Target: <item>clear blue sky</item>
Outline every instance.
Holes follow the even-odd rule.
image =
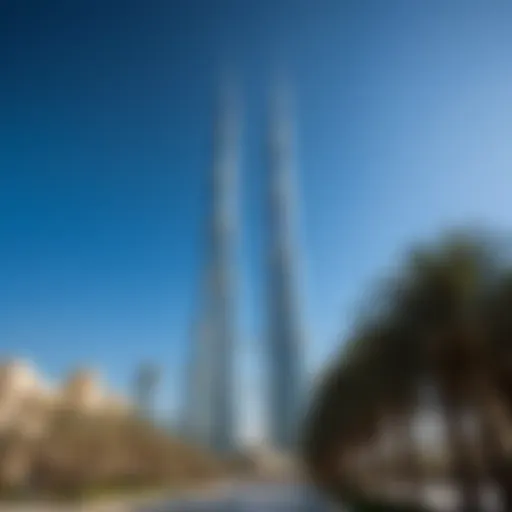
[[[59,378],[74,362],[89,362],[103,370],[112,384],[124,390],[139,359],[155,358],[165,366],[167,377],[160,403],[175,407],[197,291],[205,223],[214,75],[219,63],[230,61],[241,76],[244,111],[240,269],[240,328],[249,359],[261,352],[262,246],[262,161],[264,100],[276,65],[284,62],[294,83],[296,105],[302,278],[304,287],[303,320],[308,330],[310,366],[317,368],[334,348],[337,336],[344,332],[369,286],[395,262],[412,240],[431,236],[443,227],[474,222],[509,228],[512,215],[512,4],[504,1],[243,1],[87,0],[34,2],[2,1],[0,16],[0,352],[33,358],[45,373]]]

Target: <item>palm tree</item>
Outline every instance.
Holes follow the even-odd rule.
[[[453,456],[454,470],[463,488],[464,509],[473,511],[478,505],[478,496],[475,492],[477,476],[461,423],[461,412],[470,406],[482,416],[488,416],[492,395],[496,399],[496,390],[500,390],[507,399],[508,411],[512,409],[512,381],[509,363],[512,359],[503,358],[512,332],[512,321],[508,320],[506,304],[512,304],[512,286],[498,294],[492,292],[502,276],[500,267],[490,255],[487,247],[471,237],[455,237],[434,248],[413,252],[404,274],[390,293],[390,307],[385,308],[373,327],[353,337],[344,350],[341,358],[318,395],[315,414],[310,417],[310,431],[324,436],[323,441],[311,443],[321,452],[329,454],[329,443],[333,443],[337,435],[317,425],[321,418],[330,418],[338,433],[341,445],[347,451],[355,442],[364,443],[373,432],[379,416],[386,412],[407,414],[412,409],[419,384],[425,379],[435,382],[442,402]],[[494,420],[487,423],[488,439],[496,434],[498,423]],[[489,295],[494,297],[493,315],[489,315]],[[497,449],[486,446],[486,452],[499,453]],[[414,443],[411,436],[409,440],[412,452]],[[327,411],[334,407],[338,412]]]
[[[481,245],[468,238],[455,238],[435,249],[413,254],[409,276],[411,292],[404,302],[404,312],[413,318],[418,332],[424,341],[421,353],[429,367],[429,371],[437,383],[446,422],[449,442],[453,456],[453,469],[462,487],[464,511],[477,509],[479,497],[476,474],[465,437],[461,417],[461,412],[469,400],[474,403],[475,397],[469,395],[481,365],[480,357],[484,350],[484,341],[479,335],[484,322],[482,306],[493,274],[488,256]]]
[[[415,374],[412,370],[412,359],[405,350],[410,344],[405,343],[404,331],[397,326],[376,324],[364,328],[346,344],[342,357],[333,367],[322,384],[314,400],[306,426],[305,447],[309,464],[320,478],[325,478],[326,471],[336,481],[332,473],[340,468],[333,469],[329,464],[337,464],[338,458],[349,458],[353,461],[353,455],[365,453],[366,457],[379,455],[369,453],[377,448],[376,439],[384,417],[407,417],[410,411],[409,405],[414,388]],[[409,422],[404,422],[406,435],[402,442],[409,447],[409,474],[417,472],[414,441]],[[352,481],[355,487],[368,483],[368,470],[362,464],[343,476],[344,482]],[[403,356],[410,359],[404,366]],[[331,489],[337,485],[331,482]]]
[[[506,510],[512,510],[512,441],[510,433],[512,429],[512,345],[510,341],[512,337],[512,318],[510,314],[512,306],[512,272],[508,269],[495,288],[493,296],[488,305],[488,349],[483,363],[485,367],[484,375],[479,375],[479,396],[483,411],[482,431],[485,445],[485,461],[488,470],[500,486],[504,498]],[[486,376],[491,375],[491,383]]]
[[[489,322],[485,305],[499,272],[485,245],[467,237],[456,237],[433,249],[413,253],[407,277],[408,285],[402,301],[398,303],[398,310],[413,322],[420,356],[426,364],[425,369],[437,383],[446,421],[449,440],[452,447],[454,470],[463,487],[464,509],[475,509],[478,505],[477,478],[464,433],[461,416],[468,403],[482,415],[486,415],[488,399],[483,391],[492,386],[492,374],[485,364],[489,343],[488,328]],[[489,426],[493,431],[489,439],[495,435],[495,425]]]

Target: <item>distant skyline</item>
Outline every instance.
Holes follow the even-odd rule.
[[[245,384],[240,391],[252,410],[243,414],[254,433],[259,431],[261,401],[250,393],[250,381],[259,381],[264,331],[262,317],[264,253],[262,230],[264,143],[267,96],[278,68],[285,67],[293,85],[303,311],[310,368],[318,369],[337,346],[373,285],[395,265],[413,241],[427,239],[450,227],[475,223],[506,230],[511,228],[512,138],[512,5],[504,1],[295,1],[240,2],[228,0],[76,1],[20,2],[10,0],[0,5],[0,353],[30,358],[55,381],[78,362],[97,367],[115,388],[127,393],[138,362],[155,358],[165,371],[158,408],[172,413],[180,403],[186,344],[190,339],[197,298],[207,221],[206,216],[216,72],[227,61],[239,78],[243,120],[240,214],[242,234],[239,247],[241,353]]]

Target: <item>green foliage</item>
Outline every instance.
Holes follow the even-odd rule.
[[[512,411],[512,334],[512,262],[504,258],[500,248],[470,234],[456,234],[441,239],[439,243],[411,251],[400,273],[387,281],[388,288],[377,295],[383,304],[372,308],[379,313],[365,316],[354,331],[316,389],[304,424],[303,447],[304,456],[313,478],[336,494],[336,483],[354,476],[345,468],[342,472],[336,462],[354,448],[365,445],[375,434],[380,418],[389,415],[409,414],[416,407],[418,389],[426,381],[434,383],[443,401],[454,406],[470,405],[482,415],[486,412],[482,389],[489,390],[505,402],[510,415]],[[455,414],[449,418],[453,433],[455,426]],[[365,504],[363,508],[368,509],[377,505]]]

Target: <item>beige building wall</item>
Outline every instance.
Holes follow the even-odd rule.
[[[0,364],[0,431],[12,429],[22,432],[30,437],[42,435],[47,425],[49,415],[55,406],[64,405],[85,414],[109,413],[118,414],[126,413],[130,408],[128,401],[123,398],[105,390],[97,373],[93,371],[83,369],[75,372],[60,386],[52,387],[39,375],[34,367],[27,362],[19,361],[11,361]]]

